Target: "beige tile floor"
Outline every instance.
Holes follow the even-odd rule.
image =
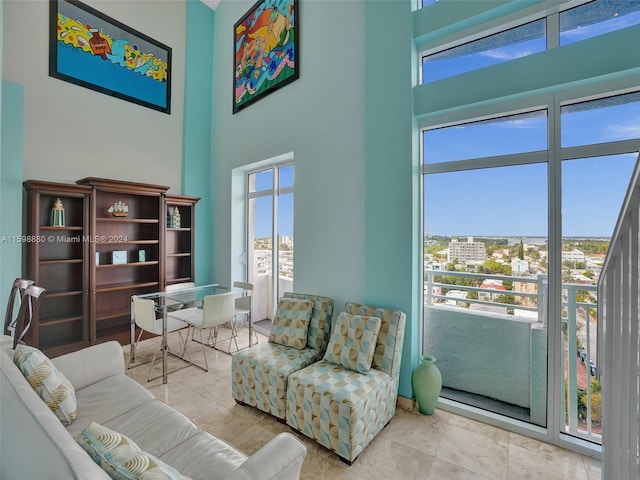
[[[300,434],[295,434],[308,446],[301,476],[303,480],[353,480],[400,479],[438,480],[442,479],[467,480],[505,479],[512,480],[538,479],[545,480],[596,480],[601,478],[599,462],[591,458],[438,409],[431,417],[399,408],[394,418],[364,451],[354,464],[350,467],[339,460],[337,456]],[[128,374],[162,400],[192,419],[203,429],[224,440],[250,456],[277,433],[293,431],[269,415],[250,407],[237,405],[231,396],[231,356],[207,347],[209,371],[205,372],[192,366],[180,369],[184,364],[180,359],[170,358],[168,363],[170,374],[166,385],[160,378],[147,383],[148,365],[140,365],[128,370]],[[142,341],[137,351],[137,360],[149,359],[158,344],[158,338]],[[201,345],[189,341],[189,351],[194,361],[202,362]],[[173,333],[169,342],[171,348],[178,350],[178,337]],[[239,332],[241,346],[247,343],[248,335],[246,329]],[[160,374],[159,362],[155,363],[154,374]],[[123,348],[128,361],[129,346]],[[260,342],[267,341],[261,335]]]

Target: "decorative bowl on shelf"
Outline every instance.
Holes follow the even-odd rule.
[[[126,217],[128,214],[128,206],[122,201],[117,201],[108,208],[107,211],[108,214],[114,217]]]

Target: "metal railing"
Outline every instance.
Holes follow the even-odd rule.
[[[640,270],[639,238],[640,234],[640,156],[636,163],[598,284],[598,291],[602,300],[599,311],[601,321],[599,327],[599,358],[603,359],[601,376],[603,396],[603,461],[602,478],[622,480],[640,479],[640,338],[639,334]]]
[[[580,292],[596,293],[598,288],[594,285],[563,284],[563,312],[562,317],[563,333],[566,347],[562,349],[561,364],[566,366],[563,378],[567,381],[562,383],[563,410],[566,420],[565,429],[566,433],[597,443],[601,443],[601,430],[593,423],[600,424],[598,420],[601,416],[600,406],[593,398],[598,389],[594,393],[594,384],[591,377],[596,377],[598,366],[593,360],[597,357],[596,347],[597,336],[592,337],[592,333],[591,325],[597,306],[597,302],[578,301]],[[584,387],[580,389],[578,370],[583,368],[585,377]],[[584,327],[578,329],[578,322],[579,318],[584,318]],[[584,329],[584,340],[578,341],[578,333]],[[582,398],[582,408],[586,413],[581,414],[579,403]],[[593,321],[597,324],[597,313]]]
[[[594,361],[597,357],[597,328],[592,327],[592,323],[597,323],[597,289],[596,285],[571,284],[562,284],[563,295],[562,307],[563,345],[561,361],[563,366],[563,378],[567,381],[562,383],[562,409],[566,419],[565,432],[595,443],[601,443],[599,420],[601,414],[599,404],[593,397],[600,394],[597,390],[597,383],[592,382],[597,376],[599,365]],[[442,305],[472,310],[488,305],[501,307],[505,313],[520,321],[527,320],[535,322],[542,328],[547,329],[548,303],[548,276],[544,274],[533,277],[510,276],[436,270],[424,270],[425,306]],[[475,279],[475,283],[492,280],[499,285],[503,282],[517,282],[535,285],[530,292],[446,283],[452,279],[460,278]],[[529,303],[529,305],[522,305],[500,302],[500,295],[513,296],[519,303]],[[468,294],[463,297],[446,296],[452,290],[458,290]],[[532,319],[530,315],[523,317],[523,312],[537,312],[537,317]],[[483,295],[484,299],[475,298]],[[530,372],[522,373],[528,376]],[[584,376],[584,381],[578,381]]]

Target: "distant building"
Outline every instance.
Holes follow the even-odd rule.
[[[457,301],[457,299],[467,299],[467,292],[460,290],[449,290],[446,294],[447,299],[445,303],[448,305],[459,306],[464,306],[464,302]]]
[[[526,273],[529,269],[529,264],[526,260],[522,260],[518,258],[514,258],[516,259],[512,259],[511,264],[512,270],[512,274],[517,275]]]
[[[604,263],[606,256],[605,254],[585,254],[585,260],[587,269],[597,272],[601,269]]]
[[[481,288],[494,291],[496,292],[492,292],[482,291],[478,292],[478,300],[487,301],[492,301],[496,300],[499,296],[505,293],[507,289],[500,280],[487,279],[480,285],[480,289]]]
[[[523,296],[516,296],[522,306],[536,308],[537,306],[538,282],[525,282],[513,281],[513,288],[514,292],[522,293],[535,294],[535,297]]]
[[[562,261],[575,262],[585,262],[585,253],[575,248],[570,251],[562,251]]]
[[[486,251],[484,243],[480,242],[474,242],[473,237],[468,237],[467,242],[460,242],[456,239],[453,239],[449,244],[447,256],[448,263],[457,260],[459,264],[464,264],[468,262],[484,262],[486,259]]]
[[[502,262],[504,258],[508,255],[508,251],[501,249],[497,249],[493,251],[492,256],[496,261]]]

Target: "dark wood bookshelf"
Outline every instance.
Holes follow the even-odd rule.
[[[46,241],[27,243],[25,250],[24,276],[46,289],[39,319],[35,322],[29,343],[42,349],[51,357],[79,349],[91,344],[117,340],[124,345],[130,342],[131,317],[130,308],[131,296],[164,290],[167,284],[194,281],[195,205],[200,198],[167,194],[168,186],[88,177],[69,184],[29,180],[24,182],[27,203],[25,234]],[[65,208],[65,226],[53,226],[50,222],[51,208],[58,197]],[[167,213],[178,207],[182,219],[178,227],[167,226]],[[116,201],[127,205],[127,216],[113,216],[107,211]],[[124,252],[126,263],[113,263],[114,251]]]
[[[88,262],[89,244],[85,242],[90,230],[88,212],[91,188],[79,185],[28,180],[23,183],[26,195],[26,235],[40,241],[26,243],[24,275],[46,290],[39,313],[39,318],[33,319],[28,342],[43,349],[48,354],[62,354],[89,344],[89,280]],[[51,226],[51,210],[58,197],[62,202],[64,208],[65,226]]]

